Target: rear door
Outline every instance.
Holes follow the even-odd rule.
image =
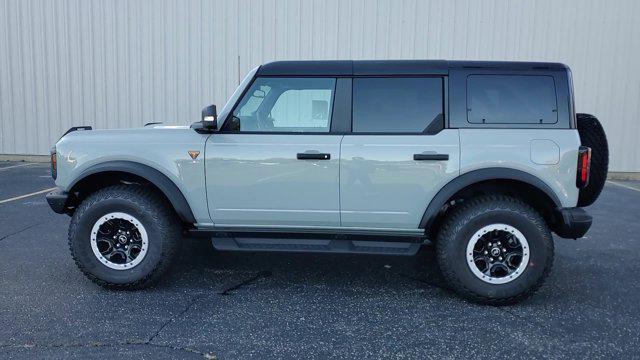
[[[209,137],[206,147],[206,182],[209,210],[214,224],[218,226],[259,226],[324,227],[339,226],[339,148],[342,135],[335,135],[331,128],[337,78],[258,77],[244,95],[220,131]]]
[[[352,120],[352,132],[343,138],[341,148],[340,181],[341,224],[345,227],[354,227],[408,229],[417,229],[423,214],[430,201],[441,187],[459,174],[459,137],[457,129],[445,129],[445,77],[355,77],[353,81]]]

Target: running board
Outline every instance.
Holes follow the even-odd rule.
[[[399,255],[415,255],[419,249],[420,244],[413,242],[395,242],[344,240],[326,239],[282,239],[260,238],[241,238],[222,237],[218,238],[212,238],[212,242],[215,249],[220,250],[236,251],[305,252],[338,253],[376,254]]]

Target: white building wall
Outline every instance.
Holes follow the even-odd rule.
[[[631,0],[457,1],[385,0],[243,0],[239,1],[177,0],[140,1],[66,0],[0,0],[0,154],[47,154],[50,146],[68,127],[85,124],[100,128],[131,127],[154,121],[185,124],[198,120],[201,108],[210,103],[223,104],[245,72],[263,62],[281,59],[457,59],[555,61],[567,63],[573,70],[578,111],[594,113],[604,122],[611,148],[611,171],[640,171],[640,152],[636,147],[640,132],[640,46],[640,1]]]

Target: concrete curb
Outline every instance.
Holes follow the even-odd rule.
[[[0,161],[28,162],[43,163],[50,162],[50,156],[46,155],[28,155],[0,154]]]
[[[636,181],[640,180],[640,172],[609,172],[607,178],[610,180],[636,180]]]

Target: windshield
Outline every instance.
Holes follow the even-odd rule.
[[[244,90],[249,84],[255,75],[259,67],[256,67],[247,74],[223,107],[219,114],[218,119],[222,121],[222,122],[218,124],[218,128],[222,128],[224,121],[228,116],[229,113],[242,94]]]

